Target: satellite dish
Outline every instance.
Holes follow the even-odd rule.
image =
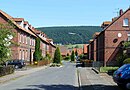
[[[120,33],[118,33],[118,37],[122,37],[122,34]]]

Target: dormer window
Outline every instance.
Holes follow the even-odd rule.
[[[129,26],[129,19],[127,18],[126,17],[123,21],[123,26]]]

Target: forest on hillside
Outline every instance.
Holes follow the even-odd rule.
[[[87,44],[92,37],[92,35],[96,32],[101,32],[102,30],[103,29],[99,26],[64,26],[60,27],[41,27],[36,29],[43,31],[48,37],[53,39],[55,44],[64,44],[62,45],[69,44],[80,44],[84,43]],[[68,34],[70,33],[76,33],[74,34]]]

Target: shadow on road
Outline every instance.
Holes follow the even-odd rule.
[[[70,85],[44,85],[40,84],[42,85],[29,85],[29,88],[19,89],[15,89],[18,90],[78,90],[78,87],[77,87]]]
[[[62,84],[58,85],[46,85],[40,84],[42,85],[29,85],[28,88],[20,89],[16,89],[19,90],[81,90],[79,88],[71,85],[60,85]],[[117,87],[119,86],[115,86],[103,85],[84,85],[86,86],[81,86],[82,90],[121,90]]]
[[[79,68],[77,67],[82,67],[82,64],[80,62],[76,62],[76,67]]]

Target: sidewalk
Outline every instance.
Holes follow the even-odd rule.
[[[83,67],[85,68],[79,67],[81,68],[78,68],[80,80],[80,90],[118,90],[118,88],[116,84],[116,82],[115,84],[113,80],[112,77],[105,73],[100,73],[98,74],[93,71],[91,67]]]
[[[0,84],[3,83],[7,82],[11,80],[13,80],[20,77],[27,75],[40,70],[47,68],[49,66],[39,66],[41,67],[30,68],[19,70],[17,70],[12,74],[0,77]]]

